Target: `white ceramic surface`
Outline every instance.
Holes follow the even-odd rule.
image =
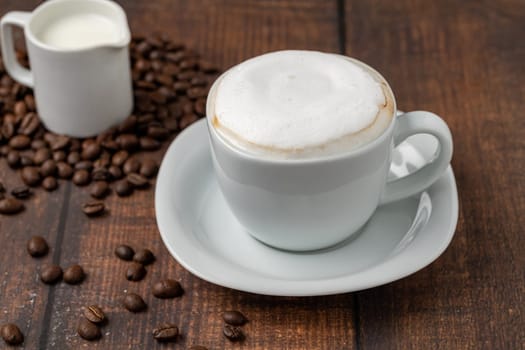
[[[219,186],[233,214],[249,233],[264,243],[277,248],[296,251],[305,251],[329,247],[346,239],[358,231],[369,219],[379,204],[398,200],[420,192],[436,181],[449,166],[453,149],[452,136],[445,122],[438,116],[430,112],[422,111],[409,112],[396,116],[396,107],[393,94],[382,76],[372,68],[357,60],[344,57],[363,68],[383,85],[388,96],[384,111],[390,114],[391,122],[380,136],[354,150],[314,158],[290,159],[273,158],[245,152],[228,141],[216,128],[217,123],[214,109],[215,97],[221,85],[221,79],[228,75],[228,70],[211,87],[207,103],[207,118],[213,165]],[[439,150],[427,165],[399,180],[388,182],[387,177],[393,148],[409,136],[422,133],[432,135],[440,142]]]
[[[179,135],[166,153],[158,176],[155,197],[156,216],[160,234],[169,251],[186,269],[203,279],[219,285],[239,290],[267,295],[296,296],[327,295],[361,290],[390,282],[414,273],[432,262],[446,249],[454,234],[458,215],[458,200],[454,177],[450,167],[424,194],[379,207],[369,221],[356,236],[334,247],[314,252],[289,252],[272,248],[256,240],[246,233],[230,211],[218,186],[213,170],[205,121],[199,121]],[[394,152],[390,175],[391,179],[402,176],[419,168],[433,158],[437,143],[433,138],[422,135],[410,137]]]
[[[13,78],[22,84],[33,88],[39,116],[47,128],[57,133],[78,137],[93,136],[122,121],[131,114],[133,103],[128,44],[130,40],[130,34],[125,13],[119,5],[112,1],[104,0],[54,0],[43,3],[32,12],[10,12],[4,15],[0,23],[2,52],[6,69]],[[59,49],[46,45],[37,38],[38,32],[48,24],[57,19],[66,16],[81,13],[95,13],[103,16],[115,23],[120,35],[118,41],[105,45],[80,49]],[[13,47],[12,26],[18,26],[23,28],[32,70],[27,70],[17,62]]]

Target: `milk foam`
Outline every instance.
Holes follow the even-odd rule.
[[[301,158],[348,151],[371,141],[379,136],[389,126],[392,115],[392,99],[388,97],[389,89],[382,80],[375,80],[371,72],[342,56],[312,51],[280,51],[252,58],[230,69],[217,84],[211,104],[214,126],[222,136],[246,151],[280,157]]]
[[[119,32],[117,26],[110,20],[104,16],[92,13],[83,13],[64,17],[52,22],[43,29],[38,35],[39,39],[46,44],[53,47],[61,49],[78,49],[113,43],[119,40]]]

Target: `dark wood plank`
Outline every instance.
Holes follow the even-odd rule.
[[[523,239],[525,182],[524,172],[525,156],[523,137],[525,128],[521,104],[525,97],[524,78],[525,46],[522,37],[525,32],[525,4],[521,1],[396,1],[378,0],[365,2],[347,0],[346,5],[346,53],[368,62],[384,74],[396,93],[399,108],[407,110],[426,109],[440,114],[450,126],[455,139],[455,154],[452,162],[458,184],[460,200],[460,218],[455,238],[447,251],[431,266],[402,281],[358,293],[358,341],[362,349],[519,349],[525,348],[525,307],[523,301],[525,289],[525,243]]]
[[[47,348],[74,349],[85,345],[95,349],[166,348],[155,343],[151,336],[151,330],[159,323],[170,321],[180,325],[183,336],[177,347],[186,348],[193,344],[203,344],[212,349],[234,348],[257,349],[285,348],[290,349],[350,349],[354,348],[353,295],[317,298],[272,298],[243,293],[212,285],[193,276],[174,261],[162,244],[156,226],[153,204],[153,191],[143,191],[123,200],[113,195],[105,201],[112,212],[108,217],[89,220],[80,212],[80,206],[88,197],[87,190],[74,188],[70,199],[70,210],[65,226],[65,234],[61,250],[60,262],[64,267],[77,262],[84,266],[89,275],[88,279],[79,287],[65,286],[57,290],[53,298],[50,324],[42,326],[48,331]],[[191,2],[167,1],[120,1],[127,11],[133,31],[144,34],[163,31],[175,40],[184,42],[198,51],[206,58],[226,67],[246,58],[266,51],[287,48],[307,48],[338,52],[337,14],[335,1],[329,3],[306,1],[293,3],[273,1],[207,1]],[[145,282],[132,283],[125,280],[124,275],[127,264],[113,257],[113,248],[120,243],[128,243],[136,247],[148,247],[156,253],[158,261],[149,268]],[[74,334],[81,307],[92,303],[99,304],[107,311],[110,321],[100,342],[88,344]],[[242,310],[252,321],[244,327],[248,339],[241,345],[230,344],[222,335],[222,311],[233,308]],[[187,292],[180,300],[158,300],[151,295],[150,288],[153,282],[166,277],[179,279]],[[119,299],[125,291],[133,291],[142,294],[150,306],[148,313],[132,315],[120,306]],[[162,151],[154,156],[160,161]]]

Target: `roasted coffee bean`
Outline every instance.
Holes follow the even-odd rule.
[[[9,140],[9,146],[14,149],[19,150],[27,149],[30,145],[31,143],[31,139],[26,135],[22,135],[20,134],[13,137]]]
[[[123,179],[116,182],[114,188],[118,196],[123,197],[131,195],[133,192],[133,186],[125,179]]]
[[[14,195],[12,196],[18,199],[25,199],[29,198],[32,194],[31,190],[28,187],[24,186],[20,186],[11,190],[11,194]]]
[[[184,70],[186,71],[181,71],[181,72],[177,74],[177,78],[182,81],[189,81],[194,77],[196,76],[196,72],[191,70]]]
[[[118,131],[121,133],[128,133],[133,132],[137,123],[137,118],[135,115],[131,115],[123,122],[118,126]],[[119,141],[116,142],[119,143]]]
[[[67,156],[65,152],[61,150],[53,152],[52,157],[55,162],[67,161],[66,160]]]
[[[123,304],[126,309],[131,312],[135,313],[143,311],[147,309],[147,305],[141,296],[137,294],[133,293],[127,293],[123,299]]]
[[[86,275],[83,269],[80,265],[73,265],[64,270],[63,275],[63,279],[66,283],[74,285],[74,284],[78,284],[80,283],[85,279]]]
[[[123,177],[123,173],[120,167],[118,167],[113,165],[108,168],[108,172],[111,178],[111,180],[117,180],[122,178]]]
[[[140,170],[141,164],[136,158],[130,158],[128,159],[127,159],[123,166],[123,170],[124,174],[136,173]]]
[[[57,170],[57,166],[55,161],[51,159],[49,159],[42,163],[42,164],[40,168],[40,173],[43,177],[52,176],[56,174]]]
[[[15,324],[9,323],[5,324],[3,324],[0,328],[0,334],[2,338],[6,344],[15,346],[18,345],[22,344],[24,341],[24,337],[22,333],[19,328]]]
[[[53,177],[51,176],[47,176],[49,177],[44,178],[42,182],[42,187],[47,191],[53,191],[58,188],[58,184],[57,180]]]
[[[106,319],[106,317],[103,311],[99,306],[95,305],[91,305],[89,306],[84,308],[83,310],[83,314],[86,319],[93,323],[98,324],[103,323]]]
[[[72,177],[74,172],[73,168],[68,164],[62,161],[61,161],[56,164],[57,166],[57,173],[59,178],[64,179],[68,179]]]
[[[84,148],[81,154],[81,158],[85,160],[93,160],[97,158],[100,154],[102,150],[99,144],[95,143],[90,144]]]
[[[154,262],[156,258],[151,250],[147,249],[141,249],[136,252],[135,253],[133,257],[133,261],[140,263],[144,265],[148,265]]]
[[[105,211],[105,206],[103,202],[93,201],[94,202],[89,202],[84,204],[82,208],[82,211],[88,216],[93,217],[102,215]]]
[[[77,170],[84,170],[91,171],[93,168],[93,162],[88,160],[78,161],[74,166],[74,169]]]
[[[47,143],[44,140],[40,139],[33,139],[31,143],[31,148],[35,150],[42,149],[40,148],[45,148],[47,147]]]
[[[21,174],[22,179],[26,185],[31,186],[35,186],[39,184],[41,180],[41,175],[40,177],[39,169],[36,167],[29,166],[23,168]]]
[[[225,337],[229,340],[233,342],[240,341],[244,339],[244,334],[241,328],[239,327],[233,326],[229,324],[225,324],[223,329],[223,333]]]
[[[157,150],[161,147],[161,143],[153,138],[149,137],[145,136],[147,137],[140,137],[139,140],[140,145],[142,150],[149,151]]]
[[[27,114],[26,114],[22,120],[19,129],[19,133],[23,134],[28,136],[34,134],[40,125],[40,122],[37,115],[35,113],[31,112]]]
[[[247,323],[248,319],[240,312],[235,310],[231,310],[223,313],[223,320],[227,323],[234,326],[241,326]]]
[[[129,173],[126,178],[129,183],[135,188],[144,188],[148,186],[149,186],[149,181],[143,176],[139,174],[135,173]]]
[[[41,257],[47,255],[48,251],[49,251],[49,247],[45,239],[41,236],[33,236],[27,243],[26,247],[29,254],[33,257]]]
[[[77,332],[79,336],[86,340],[91,341],[97,340],[101,338],[102,334],[100,328],[95,324],[85,318],[81,318],[77,327]]]
[[[118,136],[116,140],[122,149],[129,151],[133,151],[137,149],[139,145],[139,142],[137,136],[133,134],[122,134]]]
[[[145,159],[142,163],[140,169],[140,174],[148,178],[150,178],[156,175],[158,171],[158,165],[156,161],[152,159]]]
[[[129,157],[129,153],[125,150],[120,150],[113,155],[111,161],[112,164],[119,167],[123,165]]]
[[[12,168],[16,168],[20,166],[20,155],[18,151],[12,150],[7,154],[7,161],[8,165]]]
[[[29,94],[24,96],[24,101],[26,105],[28,110],[33,111],[35,111],[36,107],[35,99],[34,99],[33,95],[29,95]]]
[[[110,153],[116,152],[119,148],[119,146],[117,142],[113,140],[103,140],[101,143],[101,147],[107,151],[112,152]]]
[[[14,110],[15,115],[20,116],[24,116],[27,112],[27,108],[24,102],[25,101],[19,101],[15,103],[13,112]]]
[[[173,342],[177,340],[179,334],[179,330],[177,326],[172,324],[163,324],[154,329],[152,333],[154,338],[155,339],[160,342]]]
[[[14,122],[12,122],[6,121],[6,117],[4,115],[4,121],[1,130],[1,135],[6,139],[11,139],[13,136],[15,132],[15,126]]]
[[[90,181],[90,174],[87,170],[83,169],[81,169],[74,172],[73,178],[72,180],[75,185],[79,186],[83,186],[87,185]]]
[[[209,62],[201,60],[199,62],[199,69],[206,73],[215,73],[219,72],[219,69],[214,65],[210,62]]]
[[[135,253],[135,251],[130,246],[126,245],[119,245],[115,250],[114,252],[117,257],[121,259],[126,261],[130,261],[132,260]]]
[[[126,279],[130,281],[139,281],[143,279],[146,275],[147,272],[143,265],[139,263],[133,262],[129,265],[129,266],[126,272]]]
[[[7,145],[4,145],[0,146],[0,156],[7,156],[8,154],[11,150],[9,146]],[[0,140],[2,140],[2,136],[0,133]]]
[[[173,84],[173,89],[177,92],[184,92],[191,87],[190,83],[185,81],[178,81]]]
[[[50,145],[52,150],[54,151],[59,150],[66,148],[69,144],[71,140],[69,137],[62,135],[53,135],[47,139],[46,140]]]
[[[74,151],[72,152],[70,152],[67,157],[67,163],[71,165],[74,165],[80,161],[80,155],[78,152]]]
[[[183,129],[184,129],[190,125],[197,120],[198,120],[198,117],[194,114],[185,114],[181,119],[179,123],[180,128]]]
[[[60,266],[56,265],[51,265],[44,267],[40,272],[40,277],[41,281],[47,284],[53,284],[57,282],[62,278],[63,274],[63,272]]]
[[[91,176],[94,181],[106,181],[110,180],[111,175],[105,167],[94,168],[91,174]]]
[[[34,164],[38,165],[42,165],[43,163],[51,158],[51,153],[49,149],[47,148],[41,148],[37,149],[33,157],[33,160]]]
[[[35,165],[34,164],[31,154],[22,154],[20,158],[20,163],[23,167]]]
[[[104,198],[108,193],[109,189],[108,183],[105,181],[97,181],[92,185],[90,193],[92,197],[100,199],[100,198]]]
[[[147,134],[152,138],[158,140],[162,140],[166,139],[169,135],[169,131],[165,128],[160,126],[149,126],[147,130]]]
[[[19,200],[15,198],[9,197],[5,197],[7,198],[0,199],[0,214],[7,215],[13,215],[18,213],[24,210],[24,204]]]
[[[195,113],[202,117],[203,116],[206,114],[206,101],[204,98],[200,98],[196,100],[194,104],[194,109]]]
[[[154,284],[153,289],[152,287],[152,292],[155,297],[163,299],[179,297],[183,295],[184,291],[182,287],[179,282],[172,279],[165,279]]]

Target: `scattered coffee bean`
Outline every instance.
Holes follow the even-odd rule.
[[[227,311],[223,313],[223,320],[227,323],[234,326],[241,326],[247,323],[248,319],[240,312],[235,310],[230,310],[232,311]]]
[[[44,177],[52,176],[56,174],[57,170],[57,166],[55,161],[51,159],[47,159],[44,163],[43,162],[40,168],[40,174]]]
[[[51,191],[55,190],[58,186],[58,182],[57,181],[54,177],[50,176],[49,176],[45,178],[44,179],[42,182],[42,187],[47,191]]]
[[[0,199],[0,214],[7,215],[13,215],[23,211],[24,208],[24,204],[19,200],[15,198],[11,197],[5,197],[7,198]]]
[[[148,178],[151,178],[157,174],[158,170],[158,165],[156,161],[151,159],[147,159],[142,162],[140,169],[140,174]]]
[[[24,154],[20,156],[20,164],[24,167],[26,167],[34,165],[33,159],[31,154]]]
[[[131,312],[135,313],[140,312],[146,310],[147,306],[143,299],[140,295],[133,293],[127,293],[124,298],[123,300],[123,304],[126,309]]]
[[[147,265],[152,263],[155,261],[155,257],[153,253],[148,249],[140,249],[135,253],[133,257],[133,261],[140,263],[143,265]]]
[[[29,166],[23,168],[21,174],[22,179],[26,185],[31,186],[35,186],[39,184],[41,180],[41,175],[40,177],[39,169],[36,167]]]
[[[17,150],[21,150],[26,149],[30,146],[31,142],[31,140],[28,136],[19,134],[10,139],[9,144],[10,147]]]
[[[126,174],[135,173],[139,171],[140,169],[141,164],[140,163],[136,158],[130,158],[128,159],[127,159],[123,166],[123,172]]]
[[[0,333],[2,338],[6,344],[11,345],[19,345],[23,343],[24,341],[24,337],[22,333],[19,328],[15,324],[9,323],[5,324],[3,324],[0,328]]]
[[[130,261],[132,260],[135,253],[133,249],[130,246],[126,245],[119,245],[115,250],[114,252],[117,257],[121,259],[126,261]]]
[[[141,189],[145,188],[149,186],[149,181],[143,176],[139,174],[135,173],[131,173],[127,175],[126,179],[134,188]]]
[[[92,197],[100,199],[101,198],[105,197],[108,193],[109,189],[109,184],[105,181],[97,181],[92,185],[90,193]]]
[[[87,319],[85,318],[81,318],[77,327],[77,332],[79,336],[86,340],[91,341],[97,340],[101,338],[102,334],[100,328],[95,324],[91,322]]]
[[[59,161],[57,164],[57,169],[58,177],[62,179],[68,179],[72,177],[74,172],[73,168],[67,163],[63,162],[64,161]]]
[[[83,269],[80,265],[73,265],[64,270],[63,276],[63,280],[67,283],[73,285],[81,283],[84,279],[85,279],[86,275]]]
[[[122,134],[118,136],[116,140],[118,144],[119,144],[121,148],[127,151],[135,151],[139,146],[139,142],[137,136],[133,134]]]
[[[43,163],[51,158],[51,153],[49,149],[47,148],[39,148],[35,153],[33,159],[34,164],[38,165],[42,165]]]
[[[103,202],[93,201],[94,202],[89,202],[84,204],[82,208],[83,212],[88,216],[93,217],[102,215],[105,211],[105,206]]]
[[[90,181],[90,176],[89,172],[85,169],[75,170],[73,177],[73,183],[78,186],[83,186],[87,185]]]
[[[179,335],[179,330],[177,326],[172,324],[162,324],[153,330],[153,336],[157,341],[162,342],[172,342],[176,341]]]
[[[128,152],[124,150],[120,150],[113,155],[111,161],[112,164],[119,167],[123,165],[129,157],[129,153]]]
[[[72,151],[74,152],[69,153],[67,157],[67,163],[71,165],[74,165],[80,161],[80,155],[78,152]]]
[[[225,324],[223,329],[223,333],[226,338],[233,342],[240,341],[244,339],[244,333],[243,333],[241,328],[239,327],[233,326],[229,324]]]
[[[24,186],[20,186],[11,190],[11,194],[14,195],[12,196],[18,199],[25,199],[29,198],[32,194],[31,190],[28,187]]]
[[[93,162],[89,160],[78,161],[74,166],[74,169],[77,170],[85,170],[89,172],[90,171],[93,169]]]
[[[8,165],[12,168],[16,168],[20,166],[20,162],[21,158],[19,152],[14,150],[12,150],[8,152],[7,157],[6,155]]]
[[[47,255],[48,251],[49,251],[49,247],[45,239],[41,236],[33,236],[27,243],[26,247],[29,254],[33,257],[41,257]]]
[[[152,292],[155,297],[163,299],[179,297],[183,295],[184,291],[182,287],[179,282],[171,279],[166,279],[155,283],[152,289]]]
[[[130,281],[139,281],[143,279],[146,276],[147,272],[143,265],[139,263],[134,262],[132,263],[131,263],[126,272],[126,279]]]
[[[50,265],[48,266],[43,268],[40,273],[40,277],[41,281],[47,284],[53,284],[59,281],[62,277],[63,276],[63,272],[60,266],[56,265]]]
[[[131,195],[133,192],[133,186],[125,179],[124,179],[117,181],[115,184],[115,192],[116,192],[118,196],[122,197]]]
[[[52,157],[55,162],[61,162],[66,161],[66,154],[64,151],[61,150],[53,152]]]
[[[117,180],[122,178],[123,174],[123,173],[120,167],[112,165],[108,168],[108,172],[111,178],[111,180]]]
[[[104,322],[106,319],[106,317],[103,311],[99,306],[95,305],[91,305],[89,306],[84,308],[83,310],[83,314],[86,319],[93,323],[99,324]]]
[[[102,150],[99,144],[95,143],[92,143],[85,147],[81,154],[81,158],[87,160],[93,160],[97,158],[100,154]]]

